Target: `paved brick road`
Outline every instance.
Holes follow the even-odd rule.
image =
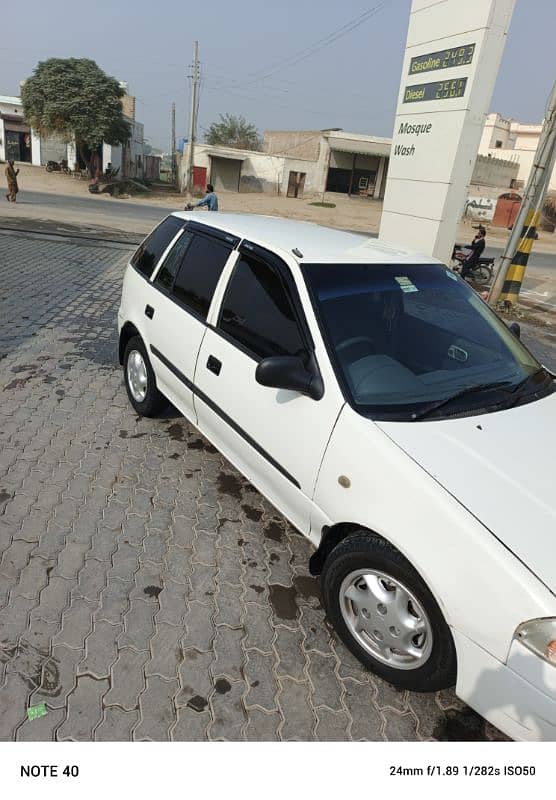
[[[500,734],[459,702],[450,690],[429,696],[400,692],[365,672],[327,628],[315,581],[306,572],[310,547],[214,449],[174,411],[154,421],[137,418],[128,403],[116,359],[116,310],[127,249],[86,242],[0,233],[0,740],[282,739],[369,740],[500,738]],[[33,722],[26,720],[26,707],[45,702],[49,714]]]

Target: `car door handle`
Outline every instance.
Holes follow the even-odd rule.
[[[147,304],[145,308],[145,315],[150,319],[152,319],[154,315],[154,308],[151,306]]]
[[[209,355],[206,366],[212,372],[217,375],[219,375],[221,370],[222,364],[218,359],[211,355]]]

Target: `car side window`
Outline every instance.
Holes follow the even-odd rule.
[[[195,235],[191,232],[186,230],[182,234],[176,241],[164,260],[159,270],[155,279],[155,284],[163,287],[168,290],[172,288],[175,278],[182,260],[190,245]]]
[[[242,255],[235,268],[228,285],[222,306],[219,324],[221,330],[260,359],[280,355],[298,355],[308,350],[298,324],[291,299],[277,271],[271,265],[250,256]]]
[[[150,278],[159,259],[169,244],[176,235],[185,225],[185,220],[171,215],[163,220],[148,237],[144,240],[136,251],[131,260],[131,264],[142,274],[146,277]]]
[[[172,292],[175,297],[188,308],[205,319],[207,315],[214,291],[227,260],[232,250],[231,246],[221,241],[195,233],[182,260],[175,279]]]

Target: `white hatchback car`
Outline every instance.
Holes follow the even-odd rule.
[[[138,414],[153,416],[169,399],[316,547],[309,568],[321,577],[322,594],[328,615],[342,640],[363,664],[398,687],[427,692],[454,685],[459,696],[513,739],[556,740],[556,396],[553,378],[490,309],[462,280],[436,260],[353,234],[276,218],[229,214],[211,215],[207,225],[194,214],[174,213],[163,220],[138,249],[127,267],[119,312],[120,354],[129,399]]]

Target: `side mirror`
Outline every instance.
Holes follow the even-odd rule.
[[[512,322],[509,326],[510,331],[516,336],[516,338],[520,339],[520,325],[516,322]]]
[[[259,363],[256,369],[255,378],[258,383],[264,386],[295,391],[308,396],[315,400],[320,400],[324,393],[324,385],[313,354],[306,364],[300,357],[290,356],[275,356],[264,359]]]

